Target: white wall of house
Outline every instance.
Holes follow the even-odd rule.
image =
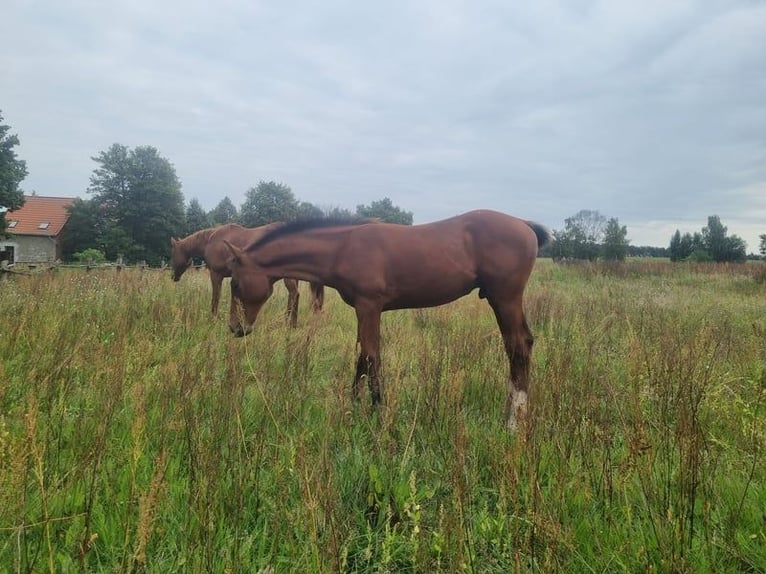
[[[0,240],[0,249],[3,249],[6,245],[14,247],[15,263],[53,263],[56,259],[56,241],[53,237],[37,236],[14,236],[9,239]]]

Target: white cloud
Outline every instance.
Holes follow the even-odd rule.
[[[0,109],[22,142],[18,152],[29,164],[25,188],[52,194],[83,194],[94,165],[90,158],[116,141],[130,146],[152,144],[175,165],[188,200],[195,196],[209,209],[227,194],[237,204],[259,179],[283,180],[304,201],[352,207],[387,195],[425,222],[476,207],[490,207],[540,220],[555,228],[581,208],[596,209],[627,224],[634,243],[667,244],[668,229],[686,221],[696,231],[715,213],[754,250],[758,233],[766,232],[762,201],[766,171],[766,91],[761,70],[766,69],[766,5],[752,2],[651,1],[639,3],[601,1],[510,3],[495,1],[399,2],[371,5],[339,0],[323,2],[199,2],[61,3],[11,0],[0,23],[0,33],[12,49],[0,54],[4,85]]]

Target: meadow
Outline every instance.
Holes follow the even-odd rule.
[[[234,339],[228,331],[225,311],[216,320],[209,315],[210,285],[205,271],[191,271],[175,285],[168,270],[67,270],[4,278],[0,289],[0,572],[424,572],[583,572],[765,572],[766,563],[766,263],[725,266],[633,260],[622,265],[565,265],[539,260],[527,290],[526,311],[536,339],[533,355],[531,410],[521,433],[509,435],[502,419],[507,363],[492,312],[475,294],[437,309],[391,312],[383,315],[383,362],[386,403],[380,410],[352,402],[350,388],[356,357],[354,312],[330,289],[321,315],[309,313],[307,285],[302,283],[299,327],[291,330],[283,319],[287,293],[280,283],[249,338]]]

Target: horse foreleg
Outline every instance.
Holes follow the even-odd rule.
[[[213,317],[217,316],[219,306],[223,276],[220,274],[212,270],[209,270],[209,274],[211,282],[212,288],[212,302],[211,309]]]
[[[318,283],[310,282],[310,288],[312,297],[311,300],[311,306],[312,312],[316,313],[320,312],[323,308],[324,296],[324,285]]]
[[[360,384],[365,377],[370,390],[373,408],[379,406],[383,399],[380,376],[379,344],[380,340],[380,317],[381,313],[380,309],[361,310],[357,308],[358,332],[358,341],[360,345],[360,353],[357,363],[356,373],[352,388],[354,400],[359,400]]]
[[[286,278],[283,280],[288,292],[287,316],[291,327],[297,327],[297,322],[299,299],[300,296],[298,286],[298,280]]]
[[[511,432],[518,430],[519,422],[526,417],[528,398],[530,358],[534,339],[525,318],[520,298],[506,303],[490,302],[494,312],[499,326],[510,365],[510,372],[508,380],[508,393],[505,405],[505,414],[508,428]]]
[[[231,331],[238,337],[244,336],[250,332],[245,324],[244,317],[244,311],[240,307],[240,302],[234,293],[234,289],[232,286],[231,291],[229,317],[229,326]]]

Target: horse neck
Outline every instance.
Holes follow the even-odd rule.
[[[181,246],[187,256],[194,257],[200,257],[204,255],[204,250],[209,240],[209,238],[213,230],[211,229],[203,229],[192,234],[181,240]]]
[[[342,230],[308,230],[295,235],[289,235],[274,240],[253,251],[252,256],[255,262],[271,276],[282,277],[289,277],[302,280],[327,284],[331,280],[330,273],[338,251],[344,244],[348,229]]]

